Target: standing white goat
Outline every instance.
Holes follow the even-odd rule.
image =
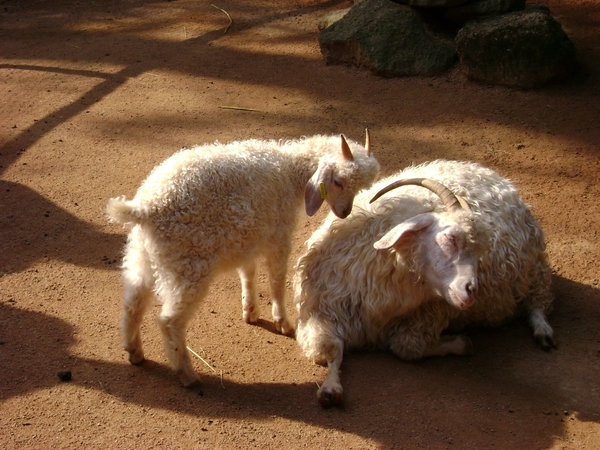
[[[355,199],[354,212],[342,222],[330,216],[308,241],[308,250],[298,261],[295,279],[295,303],[298,310],[297,339],[307,357],[317,363],[328,365],[328,376],[316,395],[324,406],[341,403],[343,392],[338,373],[345,349],[377,346],[389,349],[402,360],[413,360],[429,356],[458,355],[471,354],[472,347],[467,337],[442,335],[444,331],[458,332],[470,326],[497,326],[521,311],[528,314],[536,341],[545,349],[555,346],[552,330],[545,317],[550,312],[553,298],[550,289],[551,273],[547,259],[543,234],[537,221],[520,198],[515,185],[491,170],[474,163],[446,161],[441,160],[407,169],[381,181]],[[411,184],[393,196],[388,195],[371,204],[377,198],[395,187]]]
[[[343,218],[350,214],[355,194],[373,183],[380,168],[369,149],[369,131],[365,147],[339,136],[317,136],[281,142],[257,140],[199,146],[176,153],[154,169],[138,190],[133,200],[112,198],[105,209],[111,221],[127,225],[130,229],[123,262],[124,300],[122,327],[125,348],[133,365],[145,360],[140,335],[141,323],[153,292],[158,296],[162,309],[158,319],[171,365],[187,388],[198,383],[186,346],[186,329],[196,307],[206,294],[210,283],[217,273],[232,268],[238,269],[242,285],[243,319],[254,324],[260,316],[256,288],[256,259],[261,255],[266,258],[272,294],[272,314],[277,330],[285,334],[293,334],[294,328],[287,316],[284,297],[288,258],[291,250],[291,239],[303,198],[307,214],[312,216],[325,200],[336,216]]]

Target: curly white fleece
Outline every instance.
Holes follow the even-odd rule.
[[[330,215],[307,243],[308,249],[297,262],[295,280],[295,302],[298,312],[296,337],[306,356],[320,364],[333,360],[340,343],[344,349],[380,346],[391,349],[399,358],[418,359],[428,354],[427,350],[439,344],[442,332],[450,327],[454,332],[476,325],[497,326],[521,310],[533,314],[550,312],[553,298],[550,289],[551,273],[545,251],[544,236],[538,223],[512,183],[495,172],[474,163],[438,160],[433,162],[411,167],[380,181],[369,190],[357,196],[353,213],[343,221]],[[455,308],[431,289],[424,280],[419,247],[426,244],[417,240],[401,253],[395,249],[377,250],[372,245],[394,226],[418,214],[435,211],[449,216],[438,197],[422,187],[408,186],[397,189],[369,205],[369,200],[383,187],[398,179],[427,177],[440,182],[470,203],[472,214],[462,212],[454,218],[469,236],[470,245],[477,246],[479,290],[475,303],[465,311]]]
[[[255,275],[255,259],[260,256],[266,257],[270,275],[274,320],[278,330],[290,335],[294,328],[285,311],[285,279],[292,235],[304,199],[308,198],[306,210],[313,214],[321,203],[317,181],[323,179],[330,189],[325,200],[338,215],[344,216],[349,213],[356,192],[369,187],[378,175],[379,165],[364,147],[348,139],[352,157],[342,155],[342,139],[338,136],[316,136],[287,141],[253,140],[202,145],[180,151],[155,168],[141,186],[131,201],[122,197],[110,199],[106,209],[109,218],[130,228],[123,264],[125,295],[122,323],[125,345],[132,363],[137,364],[144,359],[139,327],[151,293],[156,293],[163,305],[159,321],[172,367],[180,374],[184,385],[189,386],[197,381],[185,346],[185,328],[197,304],[206,294],[210,281],[221,271],[237,267],[242,281],[244,320],[255,323],[259,316]]]

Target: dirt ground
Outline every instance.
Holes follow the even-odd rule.
[[[225,12],[199,0],[160,1],[26,1],[0,0],[0,448],[40,448],[142,448],[545,449],[600,449],[600,297],[598,261],[600,257],[600,182],[600,6],[596,0],[543,0],[577,46],[581,69],[571,81],[535,91],[520,91],[471,83],[458,70],[433,78],[383,79],[357,69],[323,64],[317,42],[317,19],[328,11],[348,5],[337,1],[295,0],[266,1],[214,0],[234,19],[231,28]],[[106,222],[102,211],[109,197],[132,194],[153,167],[181,147],[218,140],[295,137],[319,133],[341,133],[360,141],[367,126],[371,129],[374,149],[386,176],[410,163],[442,158],[473,160],[491,167],[515,181],[544,228],[554,274],[555,310],[550,317],[560,348],[548,353],[536,348],[527,325],[518,320],[500,329],[473,332],[475,356],[431,359],[416,363],[401,362],[385,352],[355,352],[344,359],[342,378],[347,400],[342,408],[321,409],[315,398],[317,386],[324,379],[325,369],[306,360],[293,339],[275,334],[268,313],[256,327],[241,320],[240,285],[234,273],[218,279],[189,329],[189,345],[211,365],[193,359],[203,381],[201,390],[185,390],[167,364],[157,326],[150,316],[143,327],[147,362],[131,367],[120,345],[119,329],[122,289],[118,267],[126,232]],[[296,237],[292,264],[324,214],[302,220]],[[263,269],[259,280],[265,313],[270,295]],[[70,370],[73,380],[63,383],[56,374]],[[245,107],[256,111],[228,109],[222,106]]]

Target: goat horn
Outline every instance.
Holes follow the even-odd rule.
[[[471,210],[470,206],[463,197],[460,196],[455,194],[456,197],[459,203],[462,208],[469,211]]]
[[[342,135],[341,134],[342,148],[342,152],[344,159],[348,160],[349,161],[353,161],[354,159],[353,155],[347,142],[344,136]]]
[[[365,129],[366,134],[365,143],[365,148],[367,152],[367,156],[370,156],[371,152],[371,147],[370,132],[368,128]]]
[[[441,200],[449,211],[454,211],[460,209],[470,210],[470,207],[464,199],[455,195],[452,191],[442,184],[436,181],[424,178],[415,178],[411,179],[404,179],[394,182],[380,190],[371,200],[370,204],[386,193],[398,187],[409,185],[415,185],[425,187],[440,197]]]

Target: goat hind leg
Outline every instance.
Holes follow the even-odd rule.
[[[474,352],[473,345],[470,339],[464,335],[457,335],[455,336],[443,335],[437,343],[427,348],[423,354],[423,357],[438,356],[446,356],[450,355],[465,356],[472,355]]]
[[[121,320],[121,331],[123,336],[124,348],[129,354],[129,361],[133,364],[140,364],[144,359],[140,330],[144,314],[147,310],[152,296],[153,278],[148,256],[139,237],[141,232],[140,228],[134,228],[130,234],[123,264],[123,272],[122,276],[124,287],[124,295],[123,310]]]
[[[416,360],[433,356],[446,356],[450,355],[465,356],[473,354],[473,346],[469,338],[464,335],[441,335],[442,330],[448,325],[446,321],[428,320],[429,315],[423,310],[416,310],[413,315],[402,323],[390,330],[388,340],[389,349],[399,358],[403,360]]]
[[[179,376],[184,387],[190,388],[199,384],[198,376],[193,368],[187,347],[186,340],[186,333],[187,325],[193,314],[196,306],[207,290],[204,286],[201,291],[197,290],[180,294],[171,293],[169,298],[163,298],[163,306],[158,321],[163,337],[166,352],[170,362],[171,366]]]
[[[121,325],[124,343],[124,348],[129,354],[129,360],[131,364],[139,364],[144,361],[144,354],[142,344],[140,329],[144,314],[147,309],[150,299],[152,295],[149,289],[144,286],[138,286],[132,285],[125,281],[125,297],[121,321]]]

